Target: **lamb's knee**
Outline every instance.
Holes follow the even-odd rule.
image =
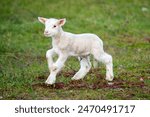
[[[111,55],[107,54],[107,61],[108,63],[112,63],[113,60]]]
[[[53,53],[52,50],[48,50],[46,53],[46,57],[47,59],[51,57]]]
[[[87,61],[85,65],[85,71],[88,72],[89,72],[90,68],[91,70],[91,65],[90,61]]]
[[[91,65],[86,65],[86,70],[88,73],[91,68]]]
[[[100,60],[105,64],[113,63],[112,62],[113,60],[111,55],[107,54],[106,52],[105,54],[101,55]]]
[[[65,64],[53,64],[51,70],[51,72],[56,72],[56,73],[60,72],[64,65]]]
[[[51,70],[54,72],[58,69],[58,67],[53,65]]]

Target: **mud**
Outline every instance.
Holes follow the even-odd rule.
[[[55,83],[54,85],[48,85],[44,83],[38,83],[31,85],[35,88],[42,87],[40,88],[49,89],[98,89],[109,88],[113,89],[122,88],[128,88],[137,87],[144,88],[142,87],[146,86],[144,82],[132,82],[120,81],[122,82],[118,81],[115,81],[110,84],[107,82],[100,82],[89,84],[83,81],[73,81],[69,82],[68,84],[66,84],[62,82]]]
[[[145,81],[129,81],[123,80],[119,78],[114,78],[114,81],[112,82],[108,82],[104,79],[104,75],[102,75],[98,72],[101,70],[97,69],[94,69],[90,71],[89,74],[90,75],[94,74],[96,76],[97,80],[92,82],[93,83],[89,83],[86,79],[85,77],[83,80],[71,81],[66,84],[62,82],[58,82],[53,85],[47,85],[44,83],[40,83],[42,82],[38,83],[32,84],[32,87],[35,88],[53,89],[63,89],[67,90],[72,89],[98,89],[109,88],[113,89],[126,88],[138,87],[142,88],[147,85],[143,82]],[[62,75],[67,78],[71,78],[76,72],[77,71],[71,70],[70,71],[64,72],[64,71],[59,74],[60,75]],[[39,81],[47,78],[44,76],[40,76],[35,79]]]
[[[150,43],[150,37],[145,37],[144,39],[145,41]]]

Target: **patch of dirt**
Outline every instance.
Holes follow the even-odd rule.
[[[114,89],[119,88],[126,88],[137,87],[141,87],[141,88],[147,85],[144,84],[144,82],[132,82],[120,80],[120,81],[116,79],[117,80],[115,80],[112,82],[103,81],[103,83],[101,80],[93,83],[91,84],[87,84],[86,82],[82,81],[78,82],[74,81],[70,82],[70,84],[68,84],[69,89],[78,88],[84,88],[95,89],[110,88]]]
[[[72,81],[70,81],[70,82],[66,84],[62,82],[58,82],[53,85],[47,85],[44,83],[40,83],[32,84],[33,88],[37,88],[50,89],[100,89],[107,88],[116,89],[125,88],[138,87],[142,88],[147,85],[142,81],[140,80],[136,82],[137,81],[132,82],[134,81],[129,81],[123,80],[119,78],[114,78],[114,81],[112,82],[108,82],[103,78],[105,77],[98,72],[101,70],[97,69],[94,69],[90,71],[89,74],[94,74],[97,78],[98,80],[92,82],[94,83],[90,83],[86,82],[86,78],[82,80]],[[64,71],[59,74],[62,75],[63,75],[63,76],[71,78],[76,72],[77,71],[71,70],[70,71],[64,72]],[[40,76],[36,78],[36,80],[40,80],[47,79],[44,76]]]
[[[44,83],[40,83],[32,84],[33,88],[41,88],[39,87],[46,89],[64,89],[65,88],[65,84],[62,82],[58,82],[60,83],[56,83],[52,85],[48,85]]]
[[[144,39],[145,41],[150,43],[150,37],[144,37]]]
[[[32,84],[33,88],[38,88],[40,87],[46,89],[86,89],[84,88],[89,89],[98,89],[109,88],[114,89],[121,88],[125,88],[138,87],[142,88],[147,85],[143,82],[132,82],[120,81],[116,81],[115,79],[115,81],[111,83],[105,82],[98,82],[90,84],[89,84],[84,81],[78,80],[80,81],[72,81],[67,84],[66,84],[62,82],[55,83],[54,85],[47,85],[44,83],[40,83]]]
[[[59,75],[63,75],[65,77],[73,77],[75,75],[76,71],[74,70],[70,70],[66,72],[62,71]]]

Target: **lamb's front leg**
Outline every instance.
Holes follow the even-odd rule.
[[[49,76],[48,77],[48,78],[45,83],[48,84],[54,84],[56,80],[56,75],[57,77],[58,72],[60,72],[62,68],[63,67],[66,60],[67,60],[68,56],[64,55],[60,55],[57,61],[55,61],[57,62],[53,64],[50,72],[51,72]]]
[[[55,52],[53,48],[51,49],[50,49],[46,52],[46,56],[48,64],[49,71],[51,71],[51,70],[53,63],[53,56]]]
[[[72,80],[78,80],[84,78],[84,77],[89,71],[91,67],[90,59],[88,55],[87,57],[84,57],[80,58],[79,56],[80,66],[80,70],[73,76]]]

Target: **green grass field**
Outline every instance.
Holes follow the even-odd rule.
[[[30,0],[2,0],[0,3],[0,99],[99,99],[150,99],[150,0],[38,0],[34,1]],[[84,79],[76,82],[71,81],[71,78],[75,72],[79,69],[79,63],[77,59],[72,57],[68,60],[61,74],[57,78],[57,82],[60,85],[50,86],[43,85],[49,74],[45,54],[48,49],[51,48],[51,39],[44,37],[43,33],[44,27],[37,19],[38,16],[60,18],[66,18],[67,21],[63,29],[73,33],[85,33],[87,32],[94,33],[101,37],[104,43],[105,51],[113,56],[114,64],[114,73],[115,77],[113,85],[108,85],[105,79],[105,67],[102,63],[98,69],[92,69]]]

